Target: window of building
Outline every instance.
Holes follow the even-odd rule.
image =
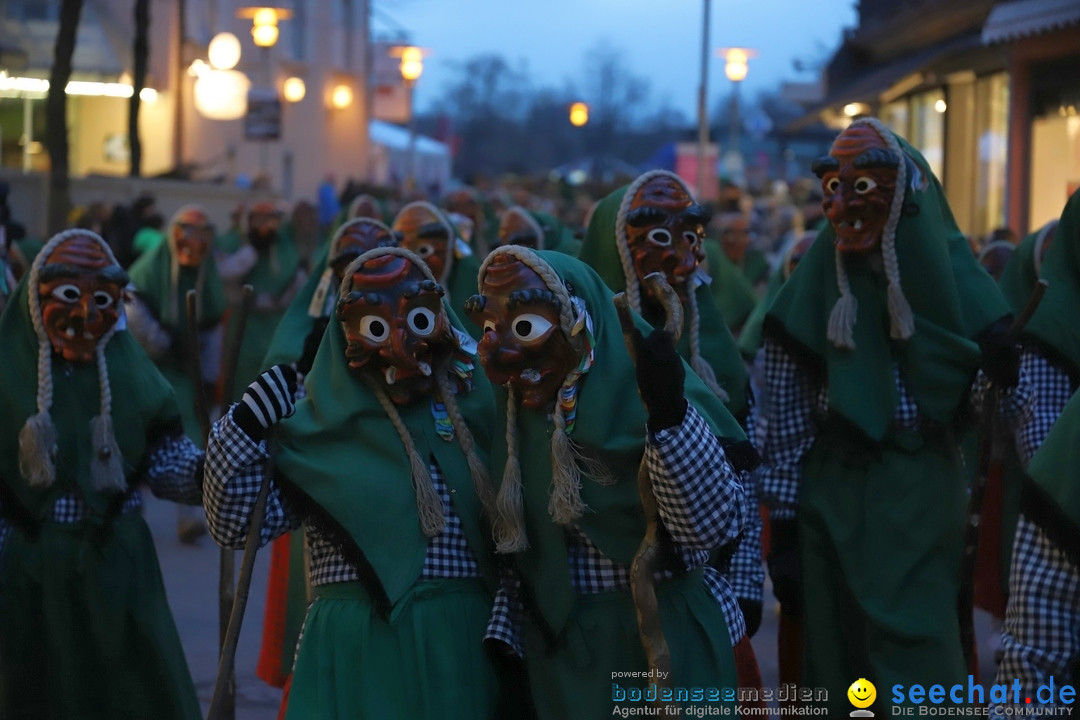
[[[936,89],[911,96],[910,132],[907,137],[910,143],[923,154],[931,170],[940,179],[944,183],[944,154],[945,116],[946,104],[944,90]]]
[[[40,0],[7,0],[7,10],[6,15],[9,19],[21,21],[58,21],[59,3],[51,3]]]
[[[977,79],[975,86],[975,140],[977,144],[975,163],[975,180],[977,184],[974,200],[974,231],[983,235],[1006,224],[1005,203],[1007,170],[1008,120],[1009,94],[1007,73],[998,73]]]
[[[909,138],[909,112],[908,101],[905,99],[889,103],[882,107],[880,115],[881,121],[888,127],[896,133],[905,138]]]

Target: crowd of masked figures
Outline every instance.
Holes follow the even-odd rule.
[[[983,241],[957,229],[940,184],[917,149],[870,117],[854,121],[796,185],[756,199],[727,184],[707,203],[674,173],[653,169],[603,197],[566,206],[517,188],[461,188],[439,199],[352,194],[322,226],[311,205],[254,200],[217,229],[204,207],[184,205],[165,222],[145,196],[128,208],[87,207],[73,228],[41,242],[8,223],[0,263],[0,364],[9,374],[0,397],[0,717],[202,717],[142,512],[142,489],[178,504],[178,537],[242,549],[250,533],[272,548],[269,586],[252,594],[267,607],[257,675],[283,692],[282,718],[600,718],[629,707],[764,707],[761,671],[750,639],[777,598],[780,683],[825,690],[805,697],[838,717],[857,707],[886,712],[923,701],[914,688],[1019,681],[1022,693],[971,700],[1003,715],[1041,687],[1075,687],[1080,661],[1080,492],[1076,484],[1080,331],[1071,319],[1080,307],[1080,195],[1066,201],[1061,218],[1019,240],[1004,227]],[[991,647],[974,646],[973,607],[994,617]],[[992,654],[997,677],[980,674],[979,653]],[[1051,690],[1039,703],[1069,705],[1067,692]]]

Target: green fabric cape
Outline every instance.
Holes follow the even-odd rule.
[[[0,481],[6,514],[34,522],[46,517],[58,497],[77,488],[94,513],[103,515],[116,495],[93,490],[90,475],[90,419],[100,413],[100,391],[96,363],[72,365],[54,355],[51,363],[53,387],[51,417],[57,432],[56,481],[48,488],[31,488],[19,471],[18,436],[28,417],[36,413],[38,339],[30,319],[27,288],[29,271],[16,287],[16,296],[0,318],[0,366],[6,369],[6,381],[0,388]],[[117,331],[107,345],[105,353],[112,398],[111,413],[126,478],[133,478],[142,461],[147,442],[179,422],[179,413],[172,389],[128,331]]]
[[[770,270],[768,260],[763,252],[754,248],[748,248],[745,255],[742,263],[738,265],[745,278],[753,285],[754,285],[767,279]]]
[[[763,325],[767,313],[779,292],[785,281],[782,269],[778,269],[770,276],[764,296],[747,319],[741,330],[737,343],[740,351],[747,360],[752,361],[761,345]]]
[[[756,291],[751,283],[737,266],[724,254],[719,242],[713,238],[706,237],[704,243],[708,273],[713,279],[710,288],[714,299],[727,325],[733,332],[743,327],[758,303]]]
[[[252,285],[254,293],[268,293],[276,297],[286,290],[292,282],[300,260],[293,238],[293,225],[284,221],[280,226],[277,240],[268,252],[259,252],[257,262],[245,277],[242,283]],[[238,229],[233,229],[215,239],[215,247],[221,252],[234,253],[247,242]]]
[[[747,410],[747,371],[734,340],[714,299],[712,290],[707,285],[701,285],[695,290],[699,312],[699,336],[702,356],[712,368],[720,385],[730,396],[726,407],[739,418]],[[615,292],[625,291],[626,281],[616,243],[615,230],[617,213],[628,186],[623,186],[599,202],[592,216],[578,257],[594,269],[605,284]],[[690,312],[684,312],[682,332],[677,350],[687,361],[691,357],[690,346]]]
[[[308,314],[309,306],[326,268],[329,255],[329,244],[324,244],[317,254],[309,276],[278,323],[263,363],[264,370],[281,363],[291,364],[299,360],[303,352],[304,342],[314,325],[316,319]],[[336,283],[331,282],[330,292],[335,298],[337,291]]]
[[[187,291],[195,288],[198,270],[194,268],[179,268],[177,288],[173,288],[171,278],[172,258],[171,243],[163,242],[134,261],[128,272],[131,280],[140,294],[146,299],[159,321],[175,337],[186,337],[187,321],[186,296]],[[203,264],[204,274],[199,323],[200,328],[209,328],[220,322],[225,310],[225,296],[213,254],[208,252]],[[169,317],[172,300],[175,294],[178,317]]]
[[[1038,279],[1034,265],[1034,246],[1037,232],[1026,235],[1017,246],[1004,269],[999,284],[1002,293],[1014,313],[1019,313],[1026,303]]]
[[[339,322],[329,324],[306,382],[307,395],[297,406],[295,414],[277,425],[275,462],[286,489],[314,522],[336,542],[347,559],[356,564],[377,607],[384,612],[391,610],[419,578],[429,542],[420,527],[409,461],[397,431],[367,385],[350,371],[345,361],[345,342]],[[473,489],[466,459],[456,439],[445,441],[437,433],[428,398],[398,410],[422,459],[434,457],[444,476],[470,548],[488,579],[492,579],[491,536],[481,518],[481,507]],[[487,462],[487,443],[494,433],[494,408],[491,386],[477,364],[471,391],[457,396],[458,405],[474,437],[480,460]],[[461,325],[443,302],[453,324],[460,329]]]
[[[915,334],[905,342],[894,342],[890,337],[884,273],[872,269],[869,255],[844,258],[850,283],[858,304],[853,350],[839,349],[826,339],[828,319],[838,296],[834,242],[835,234],[831,226],[824,228],[781,290],[767,314],[765,332],[801,356],[826,377],[829,409],[847,420],[876,442],[882,439],[891,424],[897,399],[892,364],[898,361],[908,387],[924,416],[941,424],[953,421],[980,362],[980,350],[973,337],[1010,312],[993,279],[978,265],[963,234],[958,230],[942,190],[920,153],[898,137],[903,150],[916,162],[927,185],[921,191],[906,187],[906,203],[918,206],[918,215],[903,214],[897,226],[896,243],[902,288],[915,317]]]
[[[1043,529],[1059,547],[1067,553],[1073,563],[1080,564],[1080,485],[1077,481],[1077,473],[1080,468],[1080,393],[1075,393],[1058,418],[1047,437],[1029,463],[1028,473],[1034,485],[1025,488],[1024,514]]]
[[[575,423],[570,439],[587,455],[597,458],[611,470],[617,482],[604,487],[583,474],[581,496],[588,509],[577,525],[608,559],[629,566],[645,533],[645,523],[637,491],[637,472],[646,444],[646,411],[637,392],[635,368],[628,355],[610,290],[589,266],[560,252],[542,251],[537,253],[564,281],[569,280],[577,296],[583,299],[593,321],[594,365],[580,380]],[[564,528],[553,522],[547,511],[552,475],[549,441],[555,425],[546,415],[521,408],[518,413],[518,442],[526,532],[531,547],[515,556],[530,596],[547,627],[556,634],[564,627],[573,603]],[[685,395],[709,423],[716,436],[738,442],[746,438],[738,423],[684,362],[686,373]],[[493,437],[491,454],[493,477],[500,478],[507,459],[506,434],[506,391],[496,388],[497,417],[501,425]],[[637,325],[645,334],[651,330],[644,320],[635,315]]]
[[[1076,325],[1076,313],[1080,305],[1080,190],[1071,196],[1062,213],[1054,239],[1047,252],[1042,265],[1042,276],[1049,284],[1041,303],[1026,326],[1025,337],[1035,342],[1054,360],[1063,365],[1070,374],[1074,383],[1080,380],[1080,332]]]
[[[580,251],[581,243],[563,223],[548,213],[533,211],[528,211],[544,232],[544,249],[558,251],[576,257]]]

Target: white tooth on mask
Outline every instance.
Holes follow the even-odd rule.
[[[70,327],[66,329],[65,333],[68,338],[75,338],[76,334],[74,329]]]
[[[860,218],[858,221],[857,219],[854,225],[854,229],[858,230],[862,228],[862,221]]]
[[[530,384],[539,384],[541,380],[541,375],[539,371],[533,368],[529,368],[521,372],[520,376],[523,381]]]
[[[92,340],[93,336],[90,332],[84,331],[83,335],[84,339]]]
[[[388,385],[392,385],[395,383],[396,373],[396,367],[391,366],[384,369],[384,374],[385,380]]]
[[[429,364],[422,361],[418,363],[418,368],[421,373],[425,376],[431,376],[432,370]]]

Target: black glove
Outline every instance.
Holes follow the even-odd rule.
[[[663,330],[653,330],[646,339],[636,328],[632,337],[636,355],[636,376],[640,395],[648,413],[648,425],[650,430],[655,432],[679,425],[686,415],[687,405],[684,395],[685,372],[682,360],[676,350],[671,334]]]
[[[981,367],[988,378],[996,385],[1001,388],[1015,388],[1019,380],[1020,356],[1020,347],[1002,323],[997,323],[993,328],[978,339],[982,357]]]
[[[525,661],[517,655],[510,646],[499,640],[488,638],[483,641],[485,651],[492,665],[498,684],[496,703],[496,710],[493,717],[497,720],[535,720],[536,714],[532,701]]]
[[[778,519],[772,518],[770,522],[770,549],[767,559],[768,571],[773,584],[773,593],[782,606],[783,611],[791,615],[802,615],[802,605],[801,561],[799,555],[797,520]]]
[[[235,405],[232,411],[234,421],[246,435],[256,442],[265,438],[267,430],[282,419],[291,416],[295,410],[294,397],[297,386],[297,373],[290,365],[279,364],[261,374],[246,390],[240,402]]]
[[[762,602],[741,598],[737,598],[738,603],[743,614],[746,626],[746,636],[752,638],[756,633],[760,627],[762,616]]]
[[[306,337],[304,342],[302,355],[296,366],[297,372],[301,375],[305,376],[309,373],[320,345],[324,333],[329,323],[329,318],[317,318],[314,323],[312,330]]]

